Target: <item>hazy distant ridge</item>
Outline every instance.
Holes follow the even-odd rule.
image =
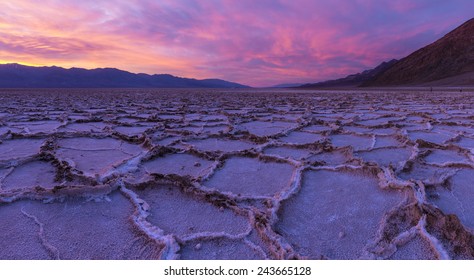
[[[205,79],[201,80],[177,77],[167,74],[160,74],[150,75],[141,73],[136,74],[113,68],[101,68],[88,70],[80,68],[75,68],[67,69],[55,66],[49,67],[34,67],[17,64],[0,64],[0,87],[5,88],[244,88],[249,86],[218,79]]]
[[[300,88],[323,88],[346,87],[356,87],[372,79],[377,75],[385,71],[398,61],[394,59],[388,62],[384,62],[372,69],[366,70],[360,73],[349,75],[344,78],[314,83],[305,84],[298,87]]]

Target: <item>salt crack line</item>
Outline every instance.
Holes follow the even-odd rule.
[[[240,234],[234,235],[224,232],[203,232],[192,234],[187,235],[180,237],[178,235],[177,239],[182,242],[187,242],[195,240],[212,239],[222,238],[226,238],[232,240],[241,240],[250,235],[252,228],[250,225],[247,230],[244,232]]]
[[[388,188],[397,189],[402,189],[408,187],[413,187],[415,183],[408,181],[402,180],[397,178],[393,170],[393,169],[386,167],[381,167],[382,171],[377,174],[379,181],[379,187],[383,189],[390,189]]]
[[[418,180],[417,180],[415,185],[412,186],[413,192],[413,193],[418,204],[418,205],[422,206],[420,205],[427,203],[426,190],[425,186],[422,181]]]
[[[247,239],[243,239],[244,243],[256,252],[263,258],[267,260],[268,260],[268,256],[267,255],[262,248],[251,241]]]
[[[130,159],[128,159],[119,164],[118,166],[111,170],[105,173],[105,174],[98,178],[98,183],[102,183],[106,181],[111,178],[120,176],[125,174],[131,172],[138,170],[139,167],[138,167],[143,157],[147,156],[147,152],[141,152],[141,153],[135,156]]]
[[[449,193],[458,204],[460,209],[461,209],[461,215],[463,219],[466,219],[465,209],[464,205],[460,199],[454,194],[454,189],[451,189]]]
[[[438,259],[445,260],[449,260],[451,259],[449,255],[445,249],[440,241],[429,233],[426,229],[426,214],[424,214],[417,225],[416,226],[419,231],[421,236],[427,240],[436,252]]]
[[[216,171],[221,163],[219,160],[216,160],[208,167],[199,172],[199,176],[201,179],[201,181],[205,181],[209,179]]]
[[[39,227],[38,235],[40,239],[42,244],[46,249],[52,258],[59,260],[60,258],[58,249],[52,245],[48,242],[44,235],[44,227],[43,223],[41,223],[37,217],[33,215],[28,213],[22,208],[21,210],[22,214],[31,219],[36,223]]]
[[[376,138],[375,134],[372,134],[371,137],[372,138],[371,145],[369,149],[369,150],[373,150],[375,148],[376,142]]]
[[[15,167],[10,167],[6,173],[2,176],[0,176],[0,193],[2,192],[3,188],[3,181],[13,172],[14,168]]]
[[[170,234],[169,235],[165,235],[163,230],[158,227],[153,225],[145,219],[148,217],[149,213],[150,206],[143,200],[138,197],[138,195],[124,186],[123,182],[119,182],[120,186],[120,190],[125,196],[129,198],[134,205],[135,205],[136,211],[132,217],[132,220],[137,227],[148,237],[153,240],[161,244],[165,244],[161,254],[161,259],[169,260],[178,259],[179,257],[178,251],[180,250],[180,247],[174,236]]]

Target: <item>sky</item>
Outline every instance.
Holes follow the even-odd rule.
[[[341,77],[375,67],[382,62],[395,58],[399,59],[438,39],[473,16],[474,0],[355,0],[351,1],[333,0],[131,0],[124,1],[110,0],[1,0],[0,5],[0,63],[19,63],[36,66],[80,67],[84,68],[113,67],[136,73],[160,74],[165,73],[183,77],[202,78],[218,78],[258,87],[286,83],[299,83],[314,82]]]

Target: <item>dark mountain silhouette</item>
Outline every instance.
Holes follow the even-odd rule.
[[[34,67],[17,64],[0,64],[0,87],[3,88],[244,88],[249,86],[247,86],[218,79],[205,79],[201,80],[177,77],[167,74],[160,74],[150,75],[141,73],[136,74],[113,68],[101,68],[88,70],[80,68],[73,68],[67,69],[55,66],[49,67]]]
[[[398,61],[394,59],[388,62],[384,62],[372,69],[366,70],[360,73],[349,75],[344,78],[334,80],[330,80],[316,83],[305,84],[298,87],[299,88],[305,88],[309,89],[314,88],[324,88],[347,87],[356,87],[372,79],[376,76],[385,71],[395,64]]]
[[[298,87],[304,84],[302,83],[282,83],[284,84],[279,84],[271,86],[269,87],[272,88],[289,88]]]
[[[414,52],[408,56],[400,60],[391,67],[371,80],[364,83],[363,86],[386,86],[409,85],[433,85],[437,86],[468,85],[474,85],[474,18],[473,18],[450,32],[440,39],[433,43]]]

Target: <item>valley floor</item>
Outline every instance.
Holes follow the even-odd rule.
[[[474,259],[474,118],[474,92],[453,90],[379,90],[363,91],[231,90],[119,90],[76,90],[43,89],[39,90],[0,90],[0,212],[3,220],[0,229],[0,259],[354,259]]]

